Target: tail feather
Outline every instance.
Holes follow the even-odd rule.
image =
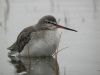
[[[14,44],[7,48],[9,50],[14,51],[18,50],[17,49],[16,41]]]

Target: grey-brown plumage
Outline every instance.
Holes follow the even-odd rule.
[[[46,23],[50,22],[49,21],[56,23],[57,23],[55,18],[53,16],[49,15],[47,16],[42,17],[39,21],[35,26],[31,26],[23,29],[19,35],[18,36],[16,41],[13,45],[8,48],[8,50],[14,51],[18,51],[20,53],[28,42],[30,41],[31,37],[30,36],[32,32],[35,32],[45,30],[50,30],[47,26],[46,28]],[[48,22],[47,22],[47,21],[48,21]]]
[[[57,28],[61,28],[69,30],[74,31],[76,32],[77,31],[69,28],[68,28],[58,25],[56,20],[53,16],[49,15],[42,17],[35,26],[30,26],[26,28],[24,28],[20,34],[18,36],[16,41],[13,45],[8,48],[10,50],[12,51],[10,52],[19,52],[19,53],[23,51],[24,48],[29,42],[30,44],[30,40],[34,42],[31,43],[33,45],[29,47],[32,47],[30,51],[31,53],[32,55],[32,52],[35,56],[35,54],[40,55],[47,55],[47,57],[49,53],[50,55],[55,52],[55,51],[57,47],[57,43],[58,45],[57,40],[58,42],[56,34]],[[37,46],[40,45],[42,46]],[[36,37],[37,36],[39,37]],[[40,49],[42,50],[39,50]]]
[[[30,35],[32,32],[35,32],[35,30],[33,26],[29,26],[31,27],[28,27],[22,30],[22,31],[17,38],[16,42],[11,46],[8,48],[9,50],[14,51],[18,51],[19,53],[23,50],[24,46],[28,43],[31,38]]]

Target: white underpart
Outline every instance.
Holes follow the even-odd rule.
[[[35,33],[34,31],[31,35],[32,38],[28,44],[26,45],[21,53],[22,56],[49,56],[53,54],[56,50],[58,42],[58,35],[57,30],[50,30],[46,31],[40,31]]]

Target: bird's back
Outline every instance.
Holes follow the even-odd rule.
[[[13,51],[18,51],[20,53],[23,49],[25,45],[29,42],[30,38],[30,34],[33,32],[35,32],[35,30],[33,26],[29,26],[29,27],[24,28],[18,36],[16,42],[7,49]]]

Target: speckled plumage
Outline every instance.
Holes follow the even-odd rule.
[[[59,34],[58,36],[57,32],[57,28],[62,28],[68,30],[77,32],[76,30],[65,27],[58,25],[56,20],[53,16],[49,15],[42,17],[35,26],[30,26],[26,28],[24,28],[17,38],[16,42],[11,46],[7,49],[11,50],[11,53],[10,54],[14,53],[13,52],[17,53],[15,52],[19,53],[18,52],[23,56],[29,56],[27,55],[34,56],[52,56],[52,55],[56,50],[58,43],[59,40],[58,39]]]
[[[16,51],[20,53],[22,56],[27,56],[28,54],[28,50],[30,54],[32,56],[51,56],[55,51],[57,47],[57,40],[58,42],[57,37],[57,28],[49,29],[46,27],[47,25],[45,22],[45,20],[49,20],[56,23],[56,19],[52,16],[45,16],[44,18],[43,16],[35,26],[30,26],[26,28],[24,28],[20,34],[18,36],[16,41],[13,45],[8,48],[8,49],[12,51]]]

